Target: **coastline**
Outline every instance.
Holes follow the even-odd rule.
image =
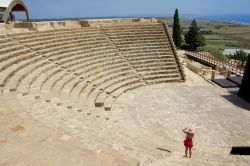
[[[246,15],[242,16],[242,18],[239,16],[187,16],[183,15],[182,17],[181,15],[181,19],[190,20],[195,19],[204,21],[208,21],[225,22],[235,24],[237,24],[250,25],[250,15],[248,16]],[[70,18],[43,18],[37,19],[39,18],[31,19],[31,21],[44,21],[69,20],[82,20],[97,19],[101,19],[120,18],[156,18],[171,19],[174,17],[170,16],[150,16],[152,17],[146,16],[131,16],[125,17],[113,16],[110,16],[106,17],[88,17]]]
[[[250,15],[224,15],[226,16],[222,15],[221,16],[217,15],[219,16],[213,15],[215,16],[200,16],[196,17],[197,19],[202,20],[212,21],[227,22],[235,24],[239,24],[250,25]]]

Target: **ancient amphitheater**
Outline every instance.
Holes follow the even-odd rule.
[[[250,120],[249,104],[219,87],[207,82],[201,77],[182,67],[171,38],[169,34],[167,25],[164,21],[155,19],[112,19],[108,20],[66,21],[0,24],[0,86],[1,90],[0,101],[0,165],[68,165],[104,166],[119,165],[151,165],[155,166],[172,165],[250,165],[250,160],[249,156],[230,156],[231,146],[250,146]],[[187,126],[194,127],[197,132],[194,151],[192,159],[182,158],[184,152],[183,143],[184,136],[181,130]]]

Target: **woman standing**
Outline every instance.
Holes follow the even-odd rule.
[[[189,128],[185,128],[184,130],[183,128],[183,131],[186,135],[186,139],[184,141],[185,150],[185,154],[184,157],[188,157],[188,151],[189,153],[189,158],[191,158],[192,154],[193,141],[194,133],[195,133],[194,129]]]

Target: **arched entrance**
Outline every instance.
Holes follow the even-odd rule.
[[[3,10],[2,22],[7,23],[8,20],[13,21],[15,20],[15,16],[14,18],[13,12],[25,12],[27,21],[29,21],[29,13],[27,8],[24,3],[20,0],[2,0],[4,1],[0,3],[0,8],[2,12]]]

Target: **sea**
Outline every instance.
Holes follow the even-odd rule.
[[[216,15],[198,16],[187,16],[183,15],[182,18],[191,19],[205,20],[218,21],[222,21],[234,23],[239,24],[245,24],[250,25],[250,14],[248,15]],[[173,17],[171,16],[136,16],[124,17],[111,16],[107,17],[90,17],[72,18],[57,18],[53,19],[49,18],[39,19],[33,19],[30,21],[47,21],[64,20],[75,20],[92,19],[100,19],[117,18],[162,18],[167,18],[168,19]]]
[[[223,21],[235,23],[247,24],[250,25],[250,14],[248,15],[216,15],[202,16],[198,16],[195,18],[205,20],[219,21]]]

